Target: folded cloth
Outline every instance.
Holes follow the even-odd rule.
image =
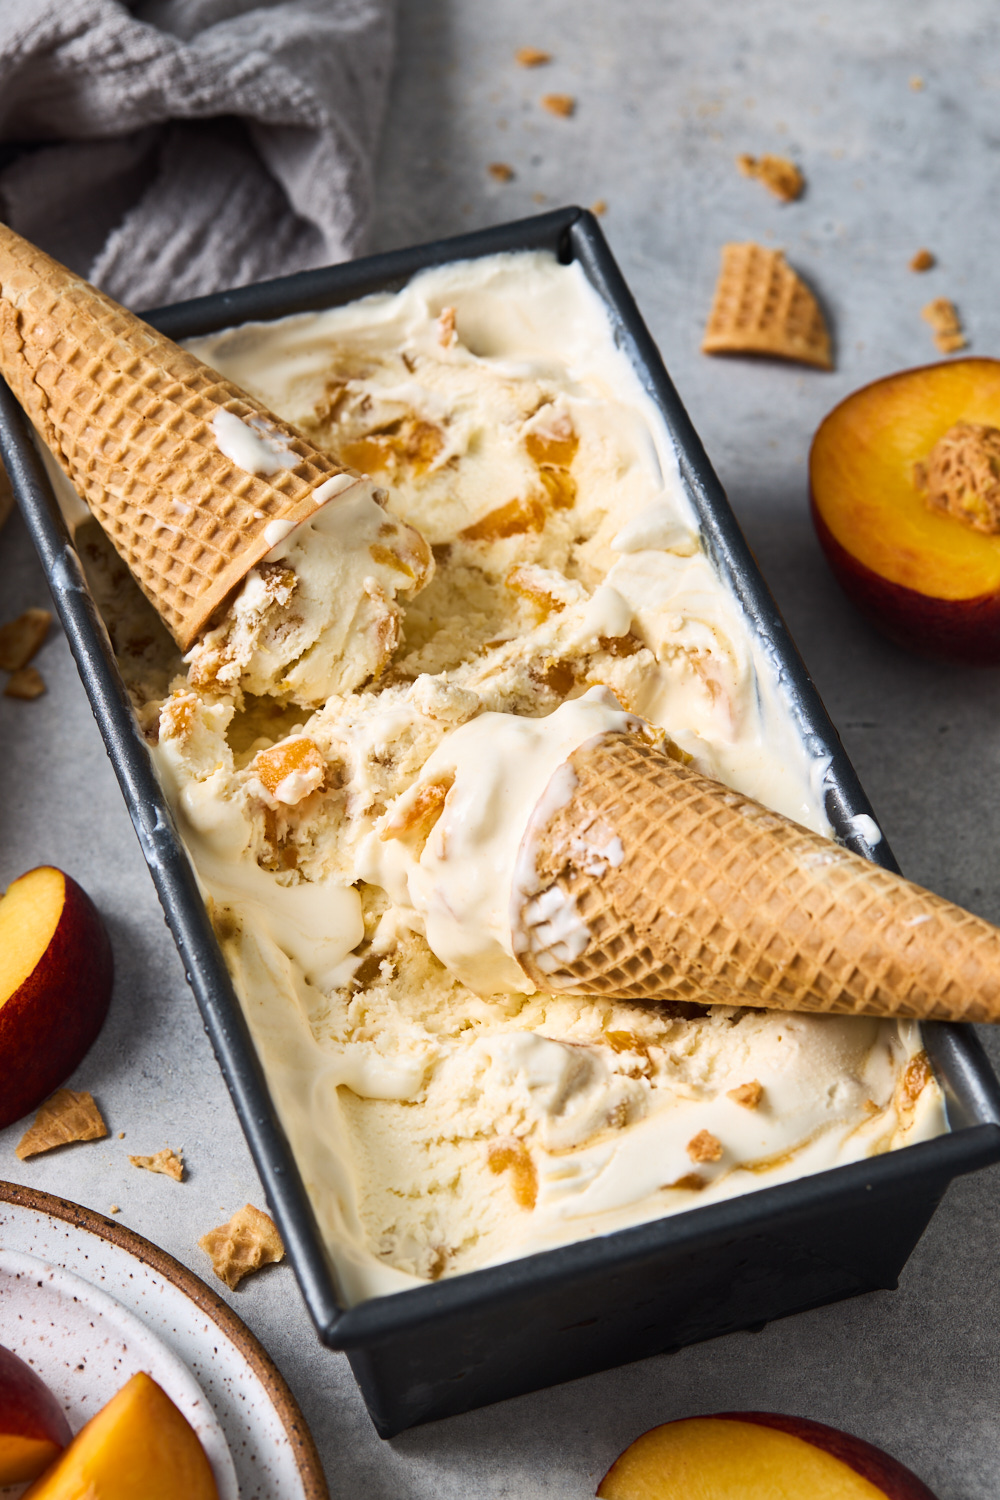
[[[61,0],[0,0],[0,219],[126,304],[144,308],[348,258],[359,249],[371,214],[374,154],[385,103],[392,48],[393,0]]]

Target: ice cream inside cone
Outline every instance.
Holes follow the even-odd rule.
[[[0,224],[0,371],[78,494],[83,498],[182,648],[191,649],[196,679],[256,693],[274,692],[306,705],[360,685],[384,670],[398,641],[398,596],[414,595],[430,577],[434,560],[420,533],[384,512],[385,491],[334,461],[256,399]]]
[[[607,691],[597,688],[541,720],[487,714],[453,732],[429,760],[420,778],[389,812],[365,849],[364,871],[421,915],[432,950],[467,986],[480,992],[545,990],[617,1000],[763,1006],[778,1010],[983,1021],[1000,1020],[1000,932],[994,926],[685,765],[680,751],[651,725],[626,713]]]

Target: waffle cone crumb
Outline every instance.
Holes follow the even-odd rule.
[[[66,1144],[103,1138],[109,1132],[92,1095],[87,1091],[75,1092],[64,1088],[58,1090],[39,1107],[35,1120],[16,1146],[16,1156],[22,1160]]]
[[[830,336],[823,314],[811,291],[786,262],[783,253],[751,242],[725,244],[722,253],[722,265],[701,349],[707,354],[753,354],[785,359],[828,370],[833,368]]]
[[[269,1215],[247,1203],[225,1224],[209,1231],[199,1239],[198,1244],[210,1257],[216,1275],[231,1289],[235,1289],[243,1278],[269,1264],[280,1262],[284,1257],[285,1251],[278,1229]]]
[[[41,608],[30,608],[19,616],[0,627],[0,670],[14,672],[26,666],[44,643],[52,620],[51,611]]]
[[[129,1160],[135,1167],[165,1175],[178,1182],[183,1181],[184,1167],[181,1153],[168,1147],[153,1155],[129,1155]]]
[[[502,183],[506,183],[512,180],[515,174],[513,168],[508,163],[502,162],[493,162],[488,165],[488,174],[496,181]]]
[[[515,60],[521,67],[530,68],[546,65],[552,61],[552,54],[546,51],[532,47],[522,47],[515,52]]]
[[[756,1109],[760,1104],[763,1094],[763,1087],[758,1080],[753,1080],[728,1091],[727,1096],[739,1105],[749,1109]]]
[[[923,308],[921,315],[931,326],[935,346],[943,353],[952,353],[967,347],[968,342],[964,334],[956,307],[950,299],[943,297],[935,298]]]
[[[766,154],[758,158],[742,152],[737,158],[737,165],[744,175],[758,180],[783,202],[790,202],[800,197],[805,187],[805,179],[801,171],[790,159],[770,154]]]
[[[12,673],[5,686],[4,695],[13,698],[29,701],[37,698],[46,692],[46,686],[44,680],[39,672],[33,667],[27,666]]]
[[[558,93],[551,93],[543,96],[541,100],[542,107],[554,115],[566,118],[570,117],[575,113],[576,103],[574,96]]]
[[[723,1147],[717,1138],[706,1129],[702,1129],[687,1145],[686,1150],[692,1161],[696,1163],[715,1162],[721,1159],[723,1152]]]
[[[922,247],[914,254],[909,263],[909,270],[920,273],[933,268],[936,263],[936,259],[932,252]]]

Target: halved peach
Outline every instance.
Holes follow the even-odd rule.
[[[603,1500],[746,1500],[804,1500],[805,1496],[826,1500],[936,1500],[931,1491],[912,1472],[878,1448],[844,1432],[804,1418],[769,1413],[743,1412],[679,1419],[648,1431],[626,1449],[602,1480],[596,1493]]]
[[[137,1373],[80,1431],[59,1459],[26,1491],[23,1500],[141,1500],[218,1500],[218,1490],[207,1458],[194,1429],[158,1384],[146,1373]]]
[[[36,1107],[73,1072],[97,1036],[108,1009],[113,981],[113,955],[104,923],[89,897],[73,879],[52,867],[42,866],[13,881],[0,901],[0,1129]]]
[[[931,657],[979,665],[1000,664],[1000,532],[983,532],[967,515],[935,508],[920,482],[921,470],[941,440],[962,424],[981,429],[1000,429],[1000,360],[968,357],[905,371],[874,382],[849,396],[825,418],[814,437],[809,464],[812,514],[819,539],[839,583],[864,614],[898,644]]]
[[[9,1349],[0,1345],[0,1486],[22,1483],[37,1477],[48,1467],[71,1440],[71,1431],[65,1415],[56,1397],[36,1372]]]

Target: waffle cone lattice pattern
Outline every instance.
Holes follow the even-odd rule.
[[[702,345],[703,351],[710,354],[745,353],[788,359],[826,369],[832,368],[830,336],[822,312],[812,292],[788,265],[782,252],[750,243],[727,243],[722,250],[722,266]]]
[[[534,855],[538,895],[524,901],[514,943],[528,943],[518,957],[529,976],[542,989],[634,999],[715,1002],[804,1011],[981,1021],[1000,1021],[1000,929],[677,762],[637,737],[611,733],[570,758],[579,783],[571,799],[543,827],[528,829],[524,851]],[[566,905],[586,929],[586,946],[573,941]],[[617,866],[594,857],[620,839],[622,859]]]
[[[4,226],[0,224],[0,372],[182,647],[186,649],[249,571],[273,547],[263,533],[271,521],[301,522],[316,509],[315,488],[343,470],[244,392]],[[266,479],[246,472],[221,453],[210,424],[222,407],[242,419],[262,418],[301,462]]]

